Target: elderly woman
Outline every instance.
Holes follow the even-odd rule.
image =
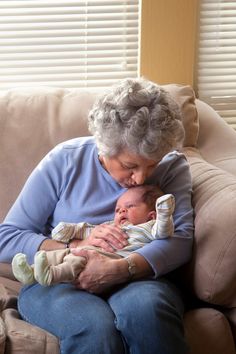
[[[69,245],[75,255],[86,257],[86,266],[74,284],[60,284],[50,287],[43,287],[37,284],[23,288],[20,294],[18,304],[22,318],[56,335],[60,340],[61,353],[112,354],[130,353],[143,354],[183,354],[187,352],[182,323],[183,305],[179,292],[166,278],[167,273],[175,269],[189,260],[191,255],[193,228],[193,214],[191,204],[191,180],[188,164],[183,154],[177,151],[181,148],[184,132],[178,108],[165,91],[157,85],[144,79],[128,79],[120,82],[98,100],[89,114],[89,128],[93,136],[74,139],[59,145],[46,156],[32,173],[15,203],[0,228],[0,248],[5,250],[1,254],[0,261],[10,262],[13,256],[19,252],[26,253],[31,263],[37,250],[51,250],[65,248],[64,244],[49,238],[50,232],[59,221],[74,222],[88,221],[93,224],[99,224],[85,240],[73,240]],[[177,202],[174,214],[175,234],[172,238],[155,240],[134,252],[128,258],[112,259],[91,250],[76,251],[75,246],[93,245],[110,252],[127,244],[126,236],[117,226],[102,224],[113,218],[114,208],[117,199],[127,188],[136,185],[157,183],[165,193],[173,193]]]

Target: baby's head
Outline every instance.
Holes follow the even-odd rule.
[[[116,204],[114,222],[115,224],[120,226],[128,222],[134,225],[140,224],[156,218],[156,212],[155,207],[156,199],[163,195],[163,193],[158,186],[150,185],[139,185],[141,186],[132,187],[128,189],[125,193],[121,195]]]

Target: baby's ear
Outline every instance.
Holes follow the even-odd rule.
[[[155,220],[156,218],[156,211],[150,211],[148,215],[148,220]]]

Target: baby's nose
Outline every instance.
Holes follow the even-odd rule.
[[[126,212],[126,208],[125,207],[122,207],[121,209],[120,207],[119,214],[125,213]]]

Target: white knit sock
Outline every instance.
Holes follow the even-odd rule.
[[[30,266],[27,261],[26,255],[22,253],[19,253],[15,255],[12,261],[12,267],[13,273],[16,279],[22,283],[22,284],[26,285],[35,283],[34,272],[33,267]]]
[[[48,263],[46,251],[42,250],[43,251],[39,251],[35,254],[34,261],[34,272],[35,278],[39,284],[44,285],[42,286],[47,286],[51,285],[52,280],[52,276],[50,271],[50,267]]]

